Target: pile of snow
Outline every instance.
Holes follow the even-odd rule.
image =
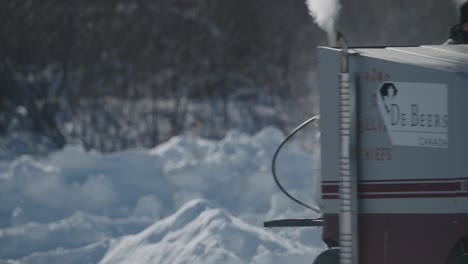
[[[154,224],[138,234],[125,237],[114,244],[100,263],[183,263],[187,262],[196,263],[308,263],[314,254],[318,249],[310,249],[299,243],[291,241],[257,227],[250,225],[221,209],[213,208],[208,202],[201,200],[193,200],[185,205],[173,215]]]
[[[292,203],[279,192],[270,175],[270,163],[273,152],[284,136],[278,129],[267,128],[252,136],[233,130],[221,141],[213,141],[187,136],[179,136],[151,150],[134,150],[111,154],[84,151],[81,147],[69,146],[40,160],[25,156],[10,162],[0,162],[0,257],[0,263],[245,263],[308,263],[324,248],[320,240],[320,229],[268,230],[261,228],[262,221],[281,217],[315,217],[318,216]],[[292,144],[285,148],[279,158],[278,171],[287,189],[312,205],[312,191],[315,187],[311,157],[296,145]]]

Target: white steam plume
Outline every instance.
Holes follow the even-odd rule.
[[[314,20],[319,26],[321,28],[330,34],[332,34],[335,30],[335,23],[339,13],[341,6],[338,0],[305,0],[308,7],[310,15],[314,18]]]

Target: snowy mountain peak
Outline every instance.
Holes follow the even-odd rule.
[[[127,236],[115,242],[101,262],[100,264],[117,263],[259,263],[257,259],[265,260],[265,254],[282,258],[287,257],[289,263],[299,262],[312,256],[315,252],[298,243],[293,242],[262,229],[248,224],[221,209],[213,207],[208,201],[197,199],[188,202],[172,215],[159,221],[136,235]]]

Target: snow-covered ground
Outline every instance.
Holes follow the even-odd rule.
[[[23,156],[11,162],[0,161],[0,263],[311,263],[315,257],[324,247],[320,239],[321,232],[319,228],[262,229],[262,221],[291,217],[318,217],[314,213],[296,205],[279,192],[270,175],[270,163],[273,152],[285,135],[275,128],[266,128],[252,136],[233,130],[221,141],[206,140],[189,136],[178,136],[150,150],[134,150],[111,154],[84,151],[81,147],[69,146],[42,159]],[[296,145],[292,144],[287,146],[279,156],[278,173],[287,189],[308,203],[313,204],[314,169],[311,155],[304,152]]]

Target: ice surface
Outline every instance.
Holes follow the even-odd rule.
[[[313,213],[292,203],[279,192],[270,175],[270,163],[273,151],[285,136],[276,128],[266,128],[252,136],[233,130],[223,139],[218,141],[206,140],[189,136],[177,136],[151,150],[134,150],[111,154],[87,152],[80,146],[69,146],[42,159],[34,159],[28,156],[23,156],[11,162],[0,161],[0,263],[220,263],[310,263],[323,246],[320,240],[320,229],[308,229],[264,230],[261,226],[262,221],[284,217],[317,217]],[[286,147],[279,157],[278,172],[287,189],[307,202],[312,203],[314,185],[312,157],[293,144]]]

